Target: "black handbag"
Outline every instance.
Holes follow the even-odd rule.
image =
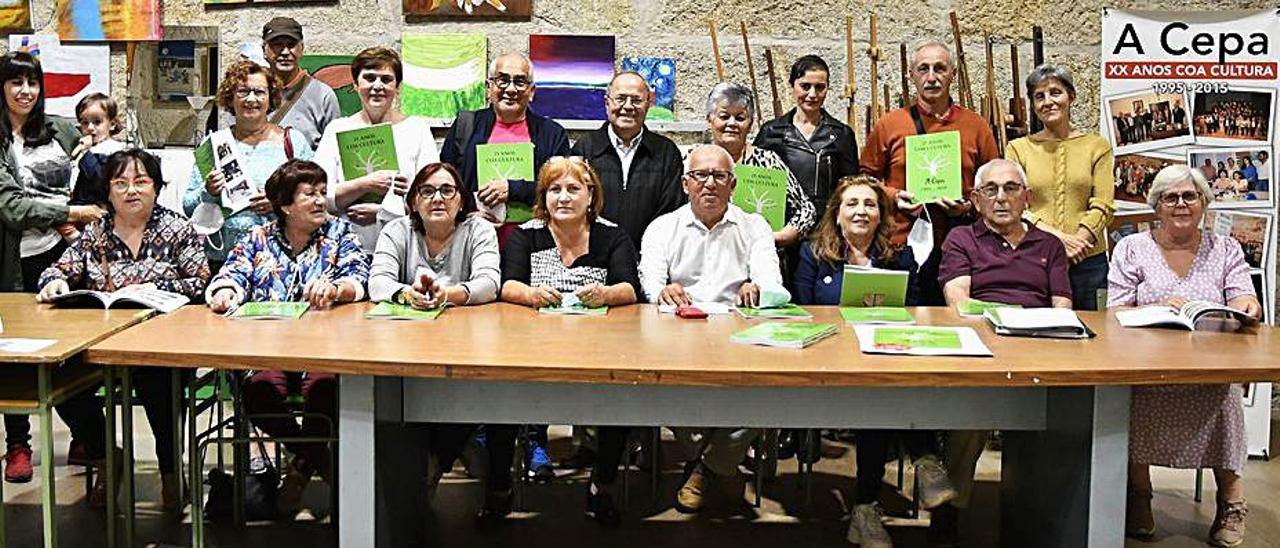
[[[250,459],[244,488],[244,515],[247,520],[255,521],[275,519],[277,513],[276,502],[280,479],[280,475],[270,459],[266,457],[265,447],[260,438],[256,441],[261,455]],[[233,515],[232,507],[234,487],[234,476],[216,467],[208,472],[209,493],[204,512],[211,519],[228,519]]]

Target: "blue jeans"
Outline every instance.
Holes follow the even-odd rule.
[[[1103,289],[1107,286],[1108,266],[1106,254],[1098,254],[1070,267],[1069,274],[1073,297],[1073,310],[1098,310],[1097,295],[1099,289]]]

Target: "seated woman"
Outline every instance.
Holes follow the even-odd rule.
[[[1151,507],[1152,490],[1149,465],[1188,469],[1212,468],[1217,485],[1217,512],[1209,535],[1214,546],[1236,546],[1244,540],[1246,507],[1241,476],[1247,456],[1241,385],[1235,384],[1133,387],[1131,405],[1129,482],[1126,519],[1126,535],[1138,538],[1150,538],[1156,529]],[[1202,300],[1237,308],[1256,320],[1263,311],[1254,291],[1245,257],[1237,241],[1200,227],[1212,192],[1201,172],[1177,164],[1159,171],[1147,200],[1159,219],[1158,228],[1121,239],[1113,251],[1108,284],[1108,308],[1164,304],[1178,308],[1190,300]]]
[[[363,300],[370,271],[358,238],[347,221],[331,217],[327,210],[326,194],[327,175],[316,163],[303,160],[289,160],[268,178],[263,191],[271,204],[276,220],[250,230],[229,252],[226,263],[210,283],[204,295],[213,312],[224,313],[246,302],[283,301],[306,301],[315,309],[326,309],[335,304]],[[285,413],[291,377],[301,377],[300,386],[307,413],[324,414],[334,421],[304,420],[301,428],[291,419],[256,419],[255,425],[272,437],[330,436],[328,424],[336,424],[336,375],[325,373],[287,373],[280,371],[257,371],[242,388],[248,414]],[[277,498],[278,509],[287,515],[297,510],[302,492],[314,473],[329,478],[331,455],[324,443],[300,443],[285,445],[294,455]]]
[[[909,272],[905,300],[907,306],[919,306],[915,258],[910,248],[896,249],[891,242],[894,231],[894,215],[886,189],[875,179],[866,175],[843,177],[838,183],[810,240],[801,244],[799,261],[794,282],[797,304],[839,305],[845,264]],[[922,505],[930,509],[955,497],[956,493],[930,445],[931,432],[922,431],[858,430],[856,434],[857,446],[857,476],[855,496],[847,537],[850,542],[866,546],[891,546],[891,541],[881,522],[876,504],[880,492],[889,442],[900,439],[914,460]]]
[[[619,227],[597,216],[603,206],[603,191],[596,173],[580,157],[554,157],[545,163],[538,176],[534,207],[534,219],[520,226],[507,241],[502,260],[501,300],[534,308],[565,305],[575,301],[589,307],[620,306],[636,303],[641,292],[638,270],[638,255],[627,233]],[[620,518],[610,492],[624,448],[628,430],[624,427],[604,427],[599,430],[599,451],[588,488],[587,511],[605,526],[615,526]]]
[[[185,217],[156,203],[157,196],[164,187],[159,161],[147,152],[135,148],[114,153],[108,157],[104,167],[108,212],[103,218],[88,225],[78,240],[63,252],[59,259],[40,276],[38,300],[44,302],[75,289],[110,291],[154,288],[198,299],[210,275],[204,251],[204,240]],[[144,367],[133,371],[137,391],[156,439],[156,451],[161,477],[162,508],[170,512],[179,510],[179,482],[174,461],[173,396],[168,368]],[[90,459],[100,462],[106,458],[105,423],[101,403],[88,391],[57,407],[76,439],[83,440]],[[105,505],[105,483],[101,474],[89,499],[92,505]]]

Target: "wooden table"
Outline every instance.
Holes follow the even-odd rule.
[[[401,543],[399,525],[415,520],[402,488],[420,471],[410,423],[453,422],[782,427],[838,427],[1005,430],[1002,506],[1020,519],[1002,521],[1007,541],[1039,546],[1122,546],[1130,384],[1250,381],[1280,377],[1280,337],[1270,328],[1255,334],[1203,333],[1153,329],[1122,329],[1106,312],[1080,315],[1100,336],[1091,340],[1053,340],[998,337],[981,320],[960,318],[948,309],[915,309],[919,324],[974,326],[996,355],[992,358],[904,357],[862,355],[850,327],[804,351],[730,344],[729,335],[751,324],[731,315],[695,321],[659,314],[654,306],[618,307],[604,317],[540,316],[529,309],[503,304],[451,309],[434,322],[363,321],[364,304],[311,313],[292,322],[234,321],[192,306],[121,333],[89,349],[89,361],[99,364],[304,370],[342,373],[340,404],[340,461],[355,464],[341,467],[340,542],[345,546]],[[836,308],[811,307],[817,321],[840,322]]]
[[[128,310],[108,311],[97,309],[59,309],[36,303],[34,294],[0,293],[0,318],[3,322],[2,338],[21,338],[54,339],[55,343],[39,351],[28,353],[0,352],[0,406],[1,413],[35,415],[40,419],[38,447],[41,453],[40,478],[45,547],[56,546],[57,540],[52,412],[54,406],[94,386],[103,379],[102,370],[77,363],[80,353],[89,346],[142,321],[151,315],[151,311]],[[108,539],[114,539],[114,520],[108,520]],[[0,507],[0,544],[3,544],[3,509]]]

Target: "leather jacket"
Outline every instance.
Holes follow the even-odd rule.
[[[764,124],[753,142],[755,146],[770,150],[778,154],[794,175],[820,217],[824,211],[828,198],[841,177],[858,174],[858,148],[853,130],[823,110],[819,124],[810,139],[806,140],[792,122],[796,110],[794,108],[781,116]]]

